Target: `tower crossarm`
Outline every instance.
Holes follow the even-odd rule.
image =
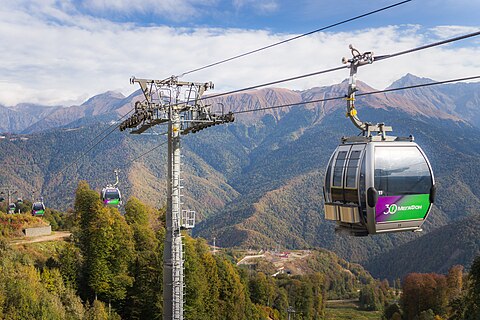
[[[120,132],[130,128],[132,134],[140,134],[152,127],[156,125],[168,122],[171,116],[172,111],[179,113],[181,118],[181,133],[185,135],[191,132],[194,133],[211,126],[235,121],[233,113],[221,114],[216,114],[211,111],[211,106],[204,103],[203,95],[207,90],[215,88],[212,82],[194,82],[178,81],[177,77],[173,76],[162,80],[146,79],[132,77],[129,81],[133,84],[138,83],[145,99],[135,102],[134,113],[119,125]]]

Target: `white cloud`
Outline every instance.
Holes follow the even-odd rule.
[[[432,33],[436,35],[437,37],[442,38],[451,38],[453,37],[471,33],[478,32],[480,28],[476,27],[464,26],[447,25],[445,26],[438,26],[434,28],[431,29]]]
[[[49,105],[75,102],[80,103],[87,97],[113,89],[120,89],[125,95],[137,89],[129,84],[130,76],[159,79],[174,75],[291,37],[291,34],[273,34],[267,31],[230,29],[177,29],[166,27],[140,27],[130,24],[120,24],[81,15],[69,6],[70,2],[63,0],[66,11],[51,6],[54,0],[37,2],[36,11],[20,11],[11,6],[0,10],[0,104],[13,105],[22,102],[40,103]],[[201,81],[213,81],[217,91],[236,89],[338,66],[342,56],[349,56],[348,44],[352,43],[362,51],[373,51],[379,55],[400,51],[438,40],[439,32],[445,32],[456,27],[428,29],[411,26],[389,26],[352,32],[320,33],[189,75],[182,80]],[[435,48],[376,63],[360,68],[357,78],[377,88],[384,88],[408,72],[421,76],[440,80],[480,74],[479,48],[473,40],[464,40],[461,47],[451,46]],[[277,86],[295,89],[301,89],[337,83],[348,77],[348,70],[336,72],[282,84]]]

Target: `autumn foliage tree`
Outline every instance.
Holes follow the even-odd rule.
[[[74,290],[64,283],[63,279],[57,268],[50,269],[46,267],[41,271],[34,266],[34,263],[29,255],[17,250],[13,247],[4,245],[3,241],[0,238],[0,255],[1,259],[0,268],[0,319],[18,320],[23,319],[50,319],[54,320],[73,319],[83,319],[85,314],[85,308],[81,300],[76,294]]]
[[[412,273],[407,276],[403,284],[403,293],[401,299],[405,319],[427,318],[431,315],[436,316],[447,317],[450,319],[464,319],[466,305],[465,300],[465,295],[463,283],[464,276],[462,266],[457,265],[450,268],[447,275],[442,275],[433,273],[425,274]],[[473,278],[469,275],[469,279]]]
[[[464,275],[463,273],[464,267],[460,265],[455,265],[449,269],[447,276],[448,293],[448,297],[449,301],[450,301],[457,298],[461,296],[463,287],[463,279]]]
[[[447,280],[446,276],[432,273],[427,274],[411,273],[405,279],[403,285],[403,293],[401,297],[405,319],[412,320],[419,316],[424,311],[432,310],[437,315],[441,315],[446,314],[448,302],[448,293]]]

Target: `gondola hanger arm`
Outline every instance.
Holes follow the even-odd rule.
[[[368,64],[372,64],[374,60],[373,52],[366,52],[362,53],[350,44],[349,48],[352,54],[352,58],[348,59],[344,57],[342,60],[342,64],[349,64],[350,72],[348,91],[346,98],[347,102],[347,111],[346,116],[349,117],[353,124],[362,131],[363,135],[370,136],[372,132],[376,132],[381,133],[382,137],[385,138],[385,133],[393,130],[392,128],[381,123],[375,125],[371,123],[360,120],[358,116],[357,111],[355,108],[355,92],[358,90],[356,86],[356,76],[358,67]]]
[[[119,169],[115,169],[114,172],[116,177],[116,181],[114,185],[113,186],[113,187],[117,187],[117,186],[119,182],[119,178],[118,174],[120,170]]]

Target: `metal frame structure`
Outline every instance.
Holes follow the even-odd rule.
[[[196,212],[192,210],[182,210],[181,219],[181,220],[180,224],[182,229],[193,229],[195,226],[195,222]]]
[[[14,208],[12,212],[10,209],[10,204],[15,203],[11,202],[11,198],[13,195],[18,193],[18,191],[16,188],[12,187],[1,187],[0,190],[4,190],[1,193],[1,195],[7,194],[7,199],[6,209],[7,213],[11,214],[15,213],[15,209]]]
[[[116,181],[114,185],[111,187],[117,187],[117,186],[119,182],[119,175],[118,175],[120,171],[119,169],[115,169],[114,172],[116,177]]]
[[[134,114],[120,124],[119,129],[123,131],[130,127],[132,134],[141,134],[155,125],[168,124],[168,170],[167,191],[166,234],[163,263],[164,268],[163,283],[163,320],[183,320],[184,294],[184,256],[181,230],[194,228],[195,212],[181,209],[181,154],[180,137],[189,133],[194,133],[211,126],[235,121],[232,113],[218,115],[211,112],[209,105],[205,105],[202,96],[206,90],[214,88],[212,82],[202,83],[178,81],[177,76],[162,80],[155,80],[131,78],[129,82],[139,84],[145,99],[136,102]]]
[[[387,126],[383,123],[374,124],[362,121],[358,117],[354,104],[355,100],[355,92],[357,91],[356,84],[356,76],[358,67],[368,64],[372,64],[375,61],[373,52],[366,52],[362,54],[350,44],[349,48],[352,54],[352,58],[350,59],[343,58],[341,63],[349,64],[350,72],[348,92],[346,99],[347,101],[347,115],[355,126],[361,130],[364,136],[368,137],[372,137],[372,132],[377,132],[381,134],[382,141],[386,139],[386,132],[391,132],[393,127]]]

